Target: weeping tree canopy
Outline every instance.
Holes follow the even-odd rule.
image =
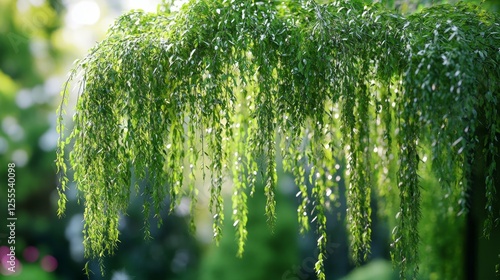
[[[297,216],[303,232],[313,225],[320,236],[316,243],[320,251],[315,268],[319,279],[324,279],[323,266],[327,241],[326,216],[337,189],[336,170],[344,169],[347,182],[347,219],[352,257],[358,263],[370,255],[371,228],[371,192],[396,194],[398,203],[391,254],[402,278],[415,277],[418,271],[418,257],[420,206],[419,167],[427,161],[441,185],[461,197],[450,215],[467,212],[467,192],[475,153],[482,153],[488,162],[485,179],[487,219],[484,228],[486,236],[497,220],[495,178],[498,153],[500,72],[500,22],[498,17],[469,4],[438,5],[406,17],[376,4],[366,6],[360,2],[345,0],[320,5],[312,0],[296,1],[193,0],[177,13],[132,11],[120,17],[110,29],[105,39],[94,47],[85,58],[77,63],[68,81],[79,80],[79,92],[71,133],[65,134],[65,107],[68,97],[68,85],[64,88],[58,123],[60,138],[56,163],[60,174],[59,215],[65,211],[69,166],[84,206],[84,243],[86,256],[100,258],[113,252],[118,243],[118,214],[126,212],[132,187],[144,197],[144,216],[161,212],[165,196],[170,198],[170,210],[175,208],[181,197],[188,196],[194,210],[198,193],[194,183],[197,175],[210,182],[210,209],[213,214],[213,232],[215,240],[219,239],[224,218],[222,184],[228,174],[233,179],[232,216],[241,255],[247,235],[247,199],[255,190],[256,180],[263,180],[266,199],[266,214],[271,227],[275,220],[275,198],[277,158],[295,176],[300,202]],[[483,127],[487,133],[479,140],[476,130]],[[398,166],[393,173],[387,168],[391,163]],[[68,157],[64,150],[70,143],[72,147]]]

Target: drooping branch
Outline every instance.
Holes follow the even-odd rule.
[[[70,140],[74,141],[69,157],[74,179],[85,205],[85,257],[102,257],[113,252],[118,240],[118,216],[126,211],[132,191],[144,193],[146,218],[152,209],[158,217],[166,197],[170,197],[170,210],[174,209],[182,196],[189,196],[194,210],[197,192],[194,182],[198,170],[210,177],[210,208],[214,217],[214,238],[219,240],[224,217],[222,183],[227,174],[233,174],[232,216],[241,255],[246,238],[247,196],[252,194],[259,176],[265,181],[266,213],[271,226],[275,219],[276,157],[283,158],[283,168],[295,174],[300,200],[298,216],[302,231],[308,229],[310,221],[316,223],[320,253],[315,267],[321,280],[327,239],[326,222],[330,194],[337,186],[333,175],[346,155],[348,188],[348,221],[354,260],[365,261],[370,253],[372,188],[380,188],[373,175],[381,172],[383,161],[370,152],[385,146],[387,159],[398,161],[399,219],[394,235],[394,257],[404,279],[407,268],[415,266],[413,278],[418,270],[418,225],[420,214],[419,163],[422,146],[433,150],[432,164],[444,187],[459,181],[469,168],[462,153],[474,153],[474,131],[478,125],[477,110],[483,110],[490,133],[487,137],[485,151],[492,160],[488,168],[487,191],[488,222],[493,220],[495,158],[498,154],[498,113],[500,41],[498,19],[469,5],[439,6],[405,18],[376,5],[365,6],[355,1],[335,1],[324,6],[311,1],[291,3],[198,0],[190,3],[175,15],[151,14],[135,11],[120,17],[102,42],[77,64],[74,73],[82,72],[81,87],[70,137],[63,136],[64,106],[68,93],[64,88],[58,127],[61,134],[56,162],[61,176],[59,214],[65,209],[67,183],[65,149]],[[371,137],[380,132],[385,137]]]

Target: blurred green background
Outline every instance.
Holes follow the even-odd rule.
[[[0,279],[87,279],[82,270],[85,264],[82,242],[82,208],[73,189],[65,217],[59,220],[56,216],[57,201],[55,167],[54,162],[57,137],[55,123],[60,91],[74,60],[83,57],[90,47],[103,38],[109,25],[122,13],[133,8],[155,11],[159,1],[81,0],[22,0],[18,1],[0,0],[0,173],[1,177],[0,242]],[[184,201],[173,215],[165,215],[163,227],[157,228],[155,219],[151,218],[153,240],[145,241],[143,236],[142,197],[133,197],[128,214],[120,219],[121,242],[115,255],[105,259],[106,274],[101,276],[97,262],[90,262],[91,279],[162,279],[241,280],[316,279],[313,269],[316,255],[316,237],[314,232],[299,236],[296,218],[296,188],[291,177],[283,173],[279,182],[278,207],[278,222],[273,235],[267,226],[264,214],[265,199],[258,192],[249,202],[248,241],[243,259],[236,258],[236,242],[229,218],[219,248],[211,242],[211,221],[202,191],[196,217],[197,232],[189,232],[188,201]],[[466,273],[465,256],[467,221],[462,217],[451,218],[435,209],[447,195],[444,190],[430,191],[436,184],[433,178],[423,176],[423,216],[421,224],[422,248],[421,279],[460,279]],[[341,180],[338,203],[329,220],[329,256],[326,266],[328,279],[393,279],[389,252],[391,221],[374,216],[372,255],[367,264],[356,270],[349,258],[348,238],[345,229],[345,188]],[[16,242],[17,272],[12,274],[7,271],[7,229],[4,224],[7,218],[6,193],[7,165],[10,161],[16,163]],[[439,3],[447,1],[394,1],[380,1],[404,13],[410,13],[432,3]],[[486,1],[484,8],[497,12],[500,1]],[[374,198],[374,210],[380,205],[391,206],[391,201]],[[476,260],[479,270],[492,270]]]

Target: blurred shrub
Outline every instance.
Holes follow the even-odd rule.
[[[248,232],[248,238],[242,258],[236,258],[237,244],[235,240],[235,233],[231,219],[226,218],[223,233],[219,247],[212,246],[203,260],[200,273],[200,280],[273,280],[282,279],[285,272],[291,269],[299,263],[297,239],[298,227],[296,209],[290,200],[282,193],[278,191],[276,195],[277,207],[277,220],[273,234],[267,224],[265,213],[266,200],[262,185],[257,185],[254,197],[249,197],[248,202],[249,212],[247,228]],[[230,212],[225,215],[230,218]]]

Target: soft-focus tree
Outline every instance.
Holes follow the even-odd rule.
[[[21,279],[54,279],[54,273],[48,272],[41,264],[42,257],[49,255],[58,259],[60,265],[71,266],[66,260],[68,256],[62,241],[64,225],[60,222],[51,227],[51,221],[57,221],[50,206],[50,198],[53,197],[56,181],[54,158],[57,136],[54,132],[55,120],[53,112],[60,82],[50,77],[61,62],[61,55],[64,51],[53,44],[54,34],[61,24],[60,17],[62,6],[59,1],[39,1],[38,6],[28,5],[23,9],[18,9],[22,5],[16,1],[0,1],[0,166],[1,188],[2,206],[0,217],[4,222],[7,214],[7,185],[4,180],[7,176],[7,164],[12,163],[16,164],[15,200],[16,212],[16,257],[20,264],[16,272]],[[0,258],[4,259],[4,246],[9,246],[6,233],[3,228],[0,232]],[[0,268],[0,275],[10,274],[3,264]],[[29,248],[33,253],[39,257],[30,257]]]
[[[227,171],[233,175],[232,206],[231,216],[237,237],[238,254],[242,254],[247,236],[248,196],[254,193],[258,175],[262,176],[266,199],[265,212],[271,228],[276,220],[276,158],[280,158],[286,171],[293,173],[299,189],[297,196],[301,201],[297,212],[301,232],[308,230],[312,219],[319,235],[317,243],[320,252],[315,267],[319,279],[324,279],[323,267],[327,246],[326,215],[335,199],[336,183],[335,171],[345,162],[347,186],[347,223],[353,260],[359,264],[370,256],[372,214],[371,197],[376,194],[380,208],[394,225],[392,256],[402,278],[417,278],[420,263],[419,252],[422,231],[419,225],[423,205],[428,211],[430,198],[439,200],[432,210],[438,223],[440,217],[462,219],[466,212],[478,205],[469,199],[480,195],[486,199],[478,204],[484,211],[484,234],[487,238],[498,220],[496,197],[498,177],[499,92],[500,28],[498,16],[471,4],[439,5],[405,16],[377,4],[368,5],[355,1],[334,1],[325,5],[310,1],[259,2],[238,0],[228,1],[192,1],[173,16],[166,8],[158,13],[131,12],[121,16],[110,29],[106,39],[98,44],[72,70],[70,80],[78,79],[80,88],[72,132],[66,137],[64,122],[68,83],[63,91],[58,130],[61,135],[56,163],[61,175],[59,214],[64,213],[68,180],[65,147],[74,140],[69,160],[85,209],[84,243],[86,256],[100,258],[113,252],[118,242],[118,216],[127,210],[131,186],[144,181],[145,215],[161,212],[165,195],[171,196],[170,210],[175,209],[184,194],[196,206],[197,192],[193,182],[199,169],[203,178],[210,181],[210,209],[214,216],[213,231],[216,242],[220,239],[224,219],[222,185]],[[305,183],[314,185],[309,192]],[[310,204],[313,212],[305,211]]]

